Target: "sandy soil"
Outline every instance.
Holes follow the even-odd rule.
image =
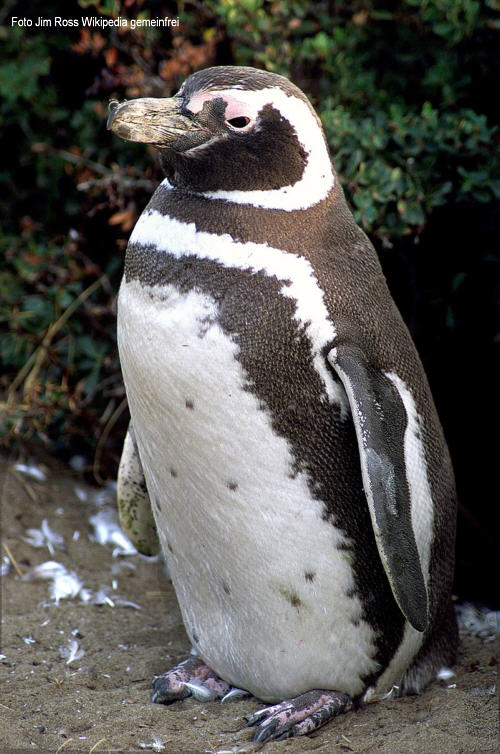
[[[229,703],[200,703],[191,699],[168,706],[150,704],[147,688],[153,676],[187,655],[190,647],[181,622],[175,596],[159,562],[152,562],[137,555],[113,557],[113,545],[94,542],[89,518],[103,508],[102,497],[71,472],[61,468],[46,469],[48,479],[39,483],[14,470],[11,462],[3,462],[2,517],[3,540],[23,575],[45,561],[54,560],[74,571],[88,591],[55,603],[49,594],[51,581],[22,579],[13,567],[3,579],[0,674],[1,683],[0,752],[134,752],[138,751],[191,752],[252,752],[264,748],[251,742],[252,731],[245,726],[248,716],[263,705],[252,697]],[[266,744],[265,754],[291,754],[295,752],[376,752],[382,754],[436,752],[443,754],[498,751],[495,644],[467,635],[462,640],[454,679],[434,682],[421,696],[370,704],[359,711],[342,716],[311,736]],[[44,518],[52,531],[64,537],[64,549],[35,546],[23,540],[28,528],[40,528]],[[71,646],[76,657],[67,656]]]

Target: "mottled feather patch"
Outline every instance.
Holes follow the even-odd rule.
[[[298,471],[292,480],[288,475],[295,462],[289,441],[274,432],[271,413],[249,387],[236,340],[224,333],[216,321],[217,302],[194,289],[184,294],[170,284],[149,289],[136,281],[122,284],[119,300],[119,349],[127,392],[149,489],[162,501],[157,523],[163,539],[175,543],[175,557],[169,558],[169,569],[186,626],[204,626],[196,649],[220,677],[271,702],[310,688],[322,688],[331,684],[361,694],[364,676],[377,670],[375,636],[371,627],[364,619],[360,597],[346,598],[345,593],[355,586],[353,572],[337,548],[347,537],[325,517],[322,501],[312,496],[306,471]],[[314,574],[314,600],[305,601],[299,585],[305,589],[304,562]],[[203,339],[198,338],[199,322],[208,314],[215,319]],[[277,651],[284,660],[278,677],[268,672]],[[231,568],[230,599],[219,578]],[[181,470],[172,496],[171,468]],[[184,403],[186,396],[193,398],[197,410],[187,412]],[[159,290],[161,305],[156,304],[147,294]],[[317,632],[317,625],[329,625],[329,631]],[[237,494],[226,485],[237,480]],[[304,641],[304,636],[315,636],[314,642]],[[314,557],[311,552],[310,541],[315,541]]]
[[[160,546],[157,534],[150,500],[139,456],[134,437],[133,428],[129,426],[125,439],[119,467],[117,485],[117,501],[121,528],[130,538],[134,546],[140,552],[147,555],[154,555],[159,551]]]
[[[334,379],[324,359],[324,351],[335,338],[337,333],[326,306],[323,292],[318,283],[311,263],[305,258],[267,245],[250,242],[244,243],[237,242],[228,234],[219,235],[212,233],[198,231],[195,224],[182,222],[155,210],[148,210],[143,213],[135,227],[130,240],[132,244],[152,247],[178,258],[189,256],[216,261],[229,268],[241,269],[276,277],[282,282],[281,294],[295,301],[295,320],[302,327],[311,345],[314,366],[323,383],[328,400],[340,407],[342,419],[350,415],[349,403],[342,385]],[[215,315],[207,310],[197,320],[197,332],[202,321]]]
[[[293,588],[291,588],[284,586],[279,586],[278,590],[281,596],[285,598],[286,601],[290,603],[290,605],[298,610],[299,608],[303,607],[303,602],[302,600]]]

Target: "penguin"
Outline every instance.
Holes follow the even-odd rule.
[[[423,367],[410,335],[391,296],[374,248],[351,214],[330,157],[321,122],[303,92],[283,76],[247,67],[221,66],[193,73],[172,98],[139,98],[111,105],[107,128],[123,139],[156,147],[165,177],[131,232],[118,300],[118,347],[131,418],[118,475],[118,495],[122,521],[143,552],[162,548],[194,655],[152,680],[152,702],[167,704],[192,694],[203,699],[227,698],[245,691],[268,705],[249,718],[257,742],[310,733],[338,714],[389,694],[419,693],[442,666],[454,664],[458,632],[451,600],[457,497],[450,458]]]

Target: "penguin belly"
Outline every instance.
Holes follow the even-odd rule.
[[[217,321],[219,304],[211,296],[193,289],[185,293],[172,285],[150,286],[124,279],[119,294],[118,345],[130,411],[155,520],[187,632],[198,654],[220,677],[265,701],[276,702],[311,689],[335,689],[357,696],[366,688],[363,679],[378,671],[375,631],[364,618],[346,548],[350,540],[324,514],[323,503],[311,493],[311,481],[304,470],[297,472],[288,440],[274,431],[271,412],[248,387],[248,378],[238,358],[239,346]]]

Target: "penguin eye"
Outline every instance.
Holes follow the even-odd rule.
[[[228,124],[237,129],[242,129],[250,123],[250,118],[243,116],[237,116],[227,120]]]

